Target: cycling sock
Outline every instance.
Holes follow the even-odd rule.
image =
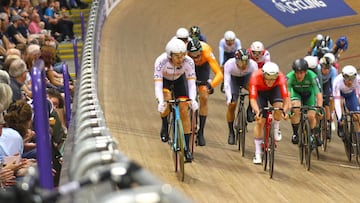
[[[280,121],[274,120],[274,129],[279,129],[279,127]]]
[[[298,131],[300,123],[296,123],[298,124],[292,124],[293,133],[294,135],[298,135]]]
[[[263,141],[262,139],[256,139],[255,137],[254,141],[255,145],[255,154],[261,154],[262,149],[260,148],[262,148],[261,145]]]
[[[234,133],[233,124],[233,122],[228,122],[228,126],[229,130],[230,133]]]
[[[203,131],[206,121],[207,116],[204,116],[200,115],[199,118],[200,116],[200,121],[199,130],[201,133],[202,135]]]
[[[189,149],[190,138],[191,134],[190,133],[188,134],[184,134],[185,137],[186,147],[188,151]]]

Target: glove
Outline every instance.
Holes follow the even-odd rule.
[[[210,94],[213,94],[214,92],[214,90],[210,83],[208,82],[206,86],[207,86],[208,90],[209,95]]]
[[[158,104],[158,110],[160,113],[164,113],[166,109],[166,104],[162,102]]]
[[[193,100],[192,102],[191,100],[191,108],[194,112],[195,111],[199,108],[199,106],[197,102]]]

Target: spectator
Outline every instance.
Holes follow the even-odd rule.
[[[6,34],[9,38],[10,41],[16,45],[21,44],[25,44],[27,43],[27,39],[21,34],[19,27],[21,24],[23,19],[22,17],[18,15],[15,15],[11,17],[11,23],[6,30]]]
[[[26,79],[26,75],[28,71],[25,62],[21,59],[15,59],[10,65],[9,72],[10,78],[10,82],[11,80],[10,86],[13,92],[13,101],[22,100],[20,99],[25,99],[24,95],[22,92],[22,88]]]
[[[0,12],[0,42],[2,46],[6,49],[13,48],[15,47],[15,44],[12,43],[5,34],[7,28],[9,24],[9,18],[8,14],[4,12]]]

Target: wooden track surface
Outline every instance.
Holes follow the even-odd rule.
[[[216,93],[209,98],[209,114],[205,130],[207,145],[203,147],[195,147],[194,162],[186,165],[185,182],[180,182],[173,168],[172,155],[168,145],[161,142],[159,136],[161,122],[154,97],[153,70],[155,58],[163,52],[165,45],[179,27],[188,28],[193,25],[198,25],[206,36],[217,57],[218,55],[218,42],[222,37],[224,32],[229,29],[234,30],[242,42],[243,47],[248,47],[252,41],[261,40],[269,49],[272,60],[278,64],[283,72],[288,72],[294,59],[304,56],[311,39],[319,32],[330,35],[334,39],[346,33],[350,42],[348,51],[344,53],[340,65],[352,64],[359,67],[360,42],[359,38],[360,24],[359,15],[321,21],[285,28],[249,1],[241,0],[217,0],[207,1],[203,0],[193,1],[160,0],[154,1],[128,0],[121,2],[108,18],[102,32],[101,51],[99,58],[98,89],[99,98],[106,118],[106,123],[112,135],[118,140],[120,149],[129,157],[139,163],[165,182],[170,183],[196,202],[360,202],[360,171],[354,162],[347,162],[342,142],[334,133],[327,152],[321,152],[319,161],[313,156],[311,170],[307,171],[299,163],[297,147],[290,142],[292,132],[290,122],[281,121],[283,139],[278,145],[275,156],[275,170],[273,179],[269,179],[268,172],[263,170],[262,165],[253,165],[252,160],[254,149],[252,136],[253,124],[249,124],[249,131],[247,135],[245,157],[241,157],[236,146],[227,145],[227,124],[225,119],[226,107],[224,95],[216,87]],[[360,0],[347,0],[348,4],[360,13]],[[348,27],[338,28],[343,25],[349,25]]]

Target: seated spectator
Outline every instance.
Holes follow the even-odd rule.
[[[15,44],[12,43],[5,34],[6,31],[8,26],[9,26],[9,18],[8,14],[4,12],[0,12],[0,42],[2,46],[6,49],[13,48],[15,47]]]
[[[25,62],[21,59],[15,59],[10,65],[9,69],[10,81],[11,81],[10,86],[13,92],[13,101],[21,100],[25,100],[25,96],[22,91],[22,88],[26,79],[27,73],[28,71]]]
[[[41,34],[41,32],[44,28],[45,25],[44,22],[42,22],[38,13],[37,12],[33,12],[31,19],[31,21],[28,27],[30,34]]]
[[[24,37],[21,33],[19,29],[19,27],[22,23],[23,18],[22,17],[18,15],[15,15],[11,17],[11,23],[6,30],[6,36],[8,36],[10,41],[16,45],[21,44],[26,44],[27,42],[27,38]]]

